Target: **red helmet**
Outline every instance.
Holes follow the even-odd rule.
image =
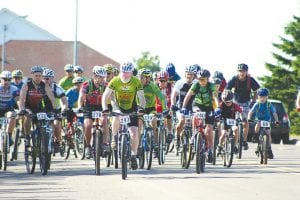
[[[166,71],[160,71],[159,73],[158,71],[157,78],[158,79],[163,79],[168,80],[169,78],[169,73]]]

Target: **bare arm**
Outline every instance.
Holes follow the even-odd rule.
[[[25,106],[26,96],[28,89],[28,85],[26,84],[24,84],[22,88],[20,93],[19,102],[18,101],[19,105],[19,110],[25,110]]]
[[[112,95],[113,91],[113,90],[108,87],[107,86],[103,94],[102,99],[102,108],[103,110],[107,110],[108,109],[107,100]]]
[[[53,92],[50,87],[49,85],[45,85],[45,90],[46,94],[51,102],[53,108],[56,109],[57,107],[55,99]]]
[[[60,98],[60,102],[62,109],[64,109],[68,108],[68,102],[66,96],[64,96]]]
[[[175,105],[176,103],[176,97],[180,94],[178,92],[174,90],[172,93],[171,98],[171,105]]]
[[[84,93],[80,90],[79,94],[78,103],[78,108],[82,108],[84,104],[84,102],[86,98],[86,94]]]
[[[186,108],[187,105],[192,95],[194,95],[194,92],[190,89],[184,99],[182,108]]]
[[[145,108],[146,104],[146,102],[144,94],[144,90],[140,90],[138,91],[137,92],[137,96],[139,100],[139,103],[142,108]]]

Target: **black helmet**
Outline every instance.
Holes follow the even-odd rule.
[[[223,73],[219,71],[215,71],[213,76],[214,78],[218,78],[222,80],[224,79]]]
[[[210,76],[210,72],[209,71],[205,69],[201,69],[201,70],[197,72],[197,77],[200,78],[209,78]]]
[[[227,102],[228,101],[232,101],[234,96],[231,90],[224,90],[221,97],[222,99],[222,101]]]
[[[240,71],[248,71],[248,65],[247,65],[243,63],[239,64],[238,65],[237,70]]]

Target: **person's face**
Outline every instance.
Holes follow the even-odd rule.
[[[244,80],[245,79],[247,75],[247,71],[245,70],[240,70],[242,71],[238,71],[238,77],[240,80]]]
[[[148,85],[150,83],[151,77],[141,76],[141,78],[140,79],[143,86]]]
[[[206,86],[208,82],[208,78],[205,78],[203,77],[198,79],[201,86],[204,87]]]
[[[82,73],[78,71],[79,72],[74,72],[74,76],[77,77],[82,77]]]
[[[48,85],[50,85],[52,83],[52,79],[54,78],[48,77],[43,77],[43,82]]]
[[[93,74],[93,78],[94,84],[95,84],[99,85],[104,83],[105,79],[105,77],[94,75]]]
[[[18,83],[19,85],[22,80],[22,77],[14,77],[13,79],[14,83],[18,85]]]
[[[224,101],[225,105],[227,106],[231,106],[233,102],[231,101]]]
[[[163,79],[159,79],[158,82],[159,86],[161,89],[165,89],[167,86],[167,80]]]
[[[73,77],[73,71],[69,70],[66,71],[66,76],[69,77]]]
[[[7,78],[2,78],[1,81],[1,85],[5,87],[8,87],[10,85],[11,79]]]
[[[106,81],[107,82],[108,82],[113,78],[114,74],[111,72],[107,72]]]
[[[32,74],[32,78],[35,83],[39,84],[42,80],[42,73],[40,72],[36,72]]]
[[[266,96],[258,96],[258,101],[261,103],[265,103],[268,97]]]
[[[81,86],[82,83],[76,83],[75,86],[76,89],[79,90],[80,90]]]
[[[186,72],[185,74],[185,78],[186,78],[188,82],[192,82],[195,76],[195,74],[190,72]]]

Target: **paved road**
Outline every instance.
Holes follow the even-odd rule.
[[[127,180],[121,180],[120,169],[106,168],[103,165],[100,176],[94,176],[93,161],[89,160],[77,160],[72,156],[68,161],[58,157],[54,158],[51,166],[51,170],[47,176],[40,175],[38,166],[36,173],[30,175],[25,173],[24,160],[10,162],[7,171],[0,171],[0,199],[10,200],[11,199],[54,199],[58,200],[62,199],[66,200],[77,199],[83,200],[90,199],[112,200],[141,199],[141,200],[154,199],[199,199],[262,200],[279,200],[300,199],[300,145],[273,145],[275,160],[270,160],[267,166],[258,164],[258,160],[254,153],[255,146],[252,143],[249,150],[244,153],[242,161],[235,159],[232,168],[224,168],[219,159],[216,166],[207,165],[205,173],[196,175],[194,162],[188,170],[181,169],[179,165],[179,158],[172,154],[168,155],[166,164],[162,166],[158,166],[156,161],[151,171],[143,170],[129,171]]]

